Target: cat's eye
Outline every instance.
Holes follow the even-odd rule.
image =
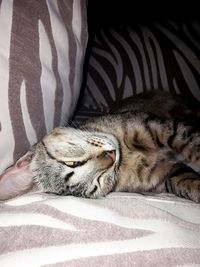
[[[70,167],[74,168],[82,165],[87,161],[68,161],[64,163],[69,167]]]

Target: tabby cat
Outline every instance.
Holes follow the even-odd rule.
[[[119,108],[114,108],[112,112],[103,116],[89,119],[81,123],[78,128],[73,126],[56,128],[34,147],[12,167],[7,170],[0,178],[0,200],[4,200],[31,190],[32,186],[41,191],[55,193],[61,195],[72,195],[80,197],[95,198],[105,196],[110,192],[116,191],[133,192],[153,192],[157,193],[168,192],[200,203],[200,175],[198,171],[200,164],[200,133],[199,124],[191,120],[182,120],[186,115],[190,117],[194,115],[184,102],[180,99],[167,93],[155,93],[151,94],[144,94],[136,97],[134,101],[125,103]]]
[[[115,110],[111,113],[100,117],[95,117],[83,122],[79,127],[64,127],[56,128],[39,143],[34,148],[31,166],[35,182],[42,191],[55,193],[61,195],[72,195],[80,197],[95,198],[105,196],[110,192],[116,191],[125,192],[153,192],[158,193],[165,192],[169,192],[196,202],[200,202],[200,174],[187,164],[191,163],[200,168],[200,131],[196,124],[190,120],[181,120],[176,118],[172,118],[177,102],[174,97],[167,97],[172,106],[166,105],[166,96],[164,93],[153,98],[145,97],[148,100],[144,107],[144,97],[140,103],[139,98],[135,104],[130,104]],[[183,105],[179,110],[183,110],[188,113],[187,107]],[[156,101],[161,102],[159,111]],[[148,113],[148,107],[151,112],[152,113]],[[159,112],[162,116],[158,116]],[[153,106],[155,106],[155,113]]]

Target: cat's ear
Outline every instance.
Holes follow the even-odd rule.
[[[1,175],[0,176],[0,201],[7,200],[27,192],[31,190],[33,186],[33,175],[30,166],[32,160],[33,154],[33,152],[29,151],[17,161],[14,165],[10,167]]]

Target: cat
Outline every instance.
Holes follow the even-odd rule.
[[[32,176],[31,187],[33,183],[40,191],[62,195],[71,195],[79,197],[94,198],[104,197],[111,192],[161,193],[168,192],[191,200],[195,202],[200,202],[200,175],[197,170],[187,165],[191,162],[198,169],[200,165],[200,130],[198,125],[195,121],[183,119],[185,114],[192,115],[184,102],[175,100],[174,96],[164,93],[151,94],[142,94],[134,104],[126,103],[118,108],[114,108],[110,113],[98,117],[94,117],[80,123],[79,127],[66,126],[56,128],[31,149],[28,155],[30,164],[21,164]],[[174,112],[178,106],[182,113],[176,117]],[[25,192],[28,187],[24,187],[21,191]],[[144,99],[149,99],[145,103]]]

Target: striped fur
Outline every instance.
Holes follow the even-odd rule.
[[[68,127],[69,128],[56,128],[39,143],[34,149],[34,155],[31,167],[35,181],[39,189],[43,192],[50,192],[62,195],[73,195],[83,197],[89,197],[94,198],[100,196],[104,196],[112,190],[117,178],[116,172],[119,162],[119,151],[118,142],[114,136],[104,133],[95,133],[76,129]]]
[[[39,143],[36,148],[33,160],[32,167],[34,178],[42,191],[51,192],[67,195],[70,194],[77,196],[90,197],[97,197],[106,195],[112,191],[143,192],[171,192],[181,197],[187,198],[200,203],[200,175],[185,163],[193,163],[197,168],[200,167],[200,132],[198,127],[190,121],[161,117],[154,114],[136,110],[132,110],[93,118],[88,120],[81,125],[80,129],[76,129],[69,127],[56,129],[50,134],[44,138],[43,143]]]

